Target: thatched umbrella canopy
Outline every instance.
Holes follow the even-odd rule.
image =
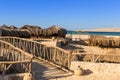
[[[11,28],[6,25],[4,23],[1,27],[0,25],[0,29],[9,29]]]
[[[22,29],[27,30],[28,30],[30,35],[31,36],[38,37],[40,35],[38,35],[41,28],[40,26],[27,25],[25,25],[19,29],[24,30]]]
[[[91,36],[89,40],[89,45],[103,47],[105,47],[110,48],[108,47],[120,48],[120,38],[107,37],[101,36]]]
[[[25,25],[19,29],[29,29],[27,30],[36,29],[41,29],[41,27],[39,26],[28,25]]]
[[[13,25],[10,25],[9,28],[12,29],[19,29]]]
[[[57,37],[61,37],[65,38],[65,36],[67,32],[68,31],[64,29],[59,27],[60,26],[54,26],[56,25],[52,26],[48,28],[41,30],[42,35],[46,37],[54,36]]]
[[[49,38],[54,36],[55,37],[60,37],[65,38],[65,36],[67,32],[68,31],[64,29],[59,27],[60,26],[55,26],[55,25],[45,29],[40,29],[42,28],[38,26],[26,25],[22,26],[24,27],[18,28],[14,26],[13,25],[9,27],[5,25],[2,25],[1,28],[0,27],[3,36],[12,36],[21,37],[25,37],[27,35],[31,37],[39,37],[39,36],[43,37],[47,38],[45,37]]]
[[[30,38],[30,35],[28,31],[27,30],[23,30],[13,29],[0,29],[0,33],[2,33],[0,35],[3,36],[10,36],[17,37],[26,38]]]

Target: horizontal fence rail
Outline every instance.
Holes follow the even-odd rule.
[[[77,55],[79,57],[81,61],[96,62],[105,62],[103,61],[111,62],[120,62],[120,61],[119,61],[120,55],[107,54],[101,53],[103,54],[99,54],[95,53],[97,54],[80,53],[69,52],[65,50],[58,47],[49,47],[40,43],[40,42],[35,41],[21,38],[11,37],[0,37],[0,41],[1,40],[11,43],[14,46],[21,49],[22,50],[30,55],[35,57],[40,58],[43,60],[45,60],[53,63],[54,64],[59,65],[61,67],[68,69],[70,69],[70,65],[71,61],[73,61]],[[118,60],[114,61],[115,58],[118,59]]]
[[[103,62],[107,62],[110,63],[108,62],[113,63],[120,63],[120,54],[107,54],[103,53],[99,54],[95,53],[97,54],[93,53],[88,53],[90,54],[86,53],[72,53],[72,58],[71,59],[73,62],[73,58],[74,60],[76,56],[79,56],[80,60],[79,58],[79,61],[94,62],[98,62],[97,63]]]
[[[41,58],[41,59],[49,61],[53,63],[54,64],[58,65],[67,69],[69,69],[70,65],[70,59],[71,55],[70,52],[69,52],[57,47],[47,47],[47,46],[42,44],[39,42],[31,40],[21,38],[11,37],[0,37],[1,41],[2,40],[10,43],[16,47],[17,47],[30,54],[34,56],[35,57]]]
[[[33,56],[30,55],[24,51],[23,51],[20,49],[16,47],[15,47],[11,44],[7,42],[0,40],[0,73],[1,71],[2,75],[5,75],[7,73],[11,73],[12,71],[10,70],[15,70],[16,68],[16,71],[21,72],[31,72],[31,65]]]

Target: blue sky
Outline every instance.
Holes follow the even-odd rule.
[[[106,27],[107,28],[116,27],[120,27],[120,0],[0,0],[0,25],[5,24],[10,25],[14,25],[18,27],[20,27],[26,24],[42,26],[40,27],[44,28],[48,27],[52,25],[57,25],[65,28],[69,30],[85,29],[102,28]]]

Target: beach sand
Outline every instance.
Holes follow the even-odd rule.
[[[66,38],[71,38],[74,42],[76,40],[77,41],[82,40],[80,39],[85,40],[86,40],[90,38],[90,35],[77,34],[74,34],[70,35],[72,34],[68,34],[67,33]],[[102,35],[100,36],[111,37],[120,38],[120,36],[116,36],[108,35]]]
[[[81,43],[80,41],[82,40],[86,40],[90,38],[89,37],[88,35],[71,35],[73,36],[70,35],[65,36],[68,38],[73,38],[71,42],[70,40],[67,47],[62,47],[65,49],[69,51],[74,50],[79,48],[84,49],[85,52],[83,53],[90,54],[120,54],[120,49],[118,48],[102,48],[95,46],[90,46],[82,44]],[[108,74],[104,73],[93,73],[88,75],[82,76],[76,76],[74,75],[61,78],[55,79],[53,80],[120,80],[120,77],[119,73],[106,73]],[[119,38],[119,36],[105,36],[108,37],[114,37]]]
[[[72,41],[68,41],[68,46],[61,47],[64,49],[68,51],[70,51],[78,49],[82,49],[85,51],[82,53],[91,54],[120,54],[120,49],[118,48],[102,48],[95,46],[89,46],[86,44],[84,43],[87,43],[87,39],[89,39],[89,35],[72,35],[72,36],[68,34],[67,33],[66,38],[73,38]],[[53,79],[50,80],[75,80],[73,79],[78,80],[120,80],[120,76],[119,73],[111,73],[107,74],[99,73],[91,73],[93,74],[82,76],[76,76],[74,75],[61,78]],[[105,36],[108,37],[115,37],[119,38],[119,36]]]
[[[79,35],[81,36],[77,35],[72,35],[72,38],[71,35],[67,35],[66,37],[71,38],[73,39],[70,41],[68,41],[68,46],[62,48],[69,51],[73,51],[76,52],[76,50],[81,50],[84,52],[82,53],[89,54],[102,54],[100,55],[109,54],[113,54],[117,55],[118,54],[119,56],[120,52],[120,48],[103,48],[96,46],[90,46],[88,45],[89,41],[88,43],[89,35]],[[108,37],[113,37],[120,38],[120,36],[105,36]],[[109,59],[111,58],[107,59],[107,60],[111,60]]]
[[[62,78],[52,79],[50,80],[120,80],[120,76],[119,73],[115,73],[107,74],[99,73],[97,74],[92,74],[84,76],[75,76],[75,75]]]

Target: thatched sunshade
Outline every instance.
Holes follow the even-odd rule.
[[[11,29],[19,29],[13,25],[12,25],[8,27]]]
[[[41,35],[48,37],[52,36],[59,37],[65,37],[65,36],[67,32],[68,31],[64,29],[54,25],[55,26],[52,26],[48,28],[44,29],[41,31]]]
[[[89,44],[93,46],[105,47],[110,48],[108,47],[113,47],[120,48],[120,38],[115,38],[111,37],[107,38],[109,37],[99,36],[91,36],[89,40]]]
[[[22,29],[27,30],[28,30],[30,35],[35,37],[38,36],[39,32],[39,30],[42,28],[38,26],[29,25],[25,25],[19,29],[24,30]]]
[[[19,29],[29,29],[27,30],[36,29],[41,29],[41,27],[39,26],[28,25],[25,25]]]
[[[12,29],[14,30],[10,29],[0,29],[0,36],[10,36],[17,37],[26,38],[30,38],[30,35],[28,31],[26,30],[18,30]]]
[[[0,25],[0,29],[9,29],[11,28],[6,25],[4,23],[1,27]]]
[[[42,37],[49,38],[54,36],[55,37],[61,37],[65,38],[65,36],[67,32],[66,30],[57,26],[55,26],[55,25],[45,29],[41,29],[41,27],[37,26],[26,25],[22,26],[24,27],[18,28],[14,26],[11,26],[9,27],[5,25],[2,25],[0,29],[1,29],[1,36],[9,36],[22,37],[20,36],[25,37],[25,36],[28,37],[28,33],[30,37]]]
[[[51,26],[51,27],[44,29],[37,29],[35,34],[34,28],[33,30],[35,35],[37,35],[41,37],[45,37],[49,38],[53,36],[56,37],[65,37],[65,36],[67,32],[66,30],[57,26]]]

